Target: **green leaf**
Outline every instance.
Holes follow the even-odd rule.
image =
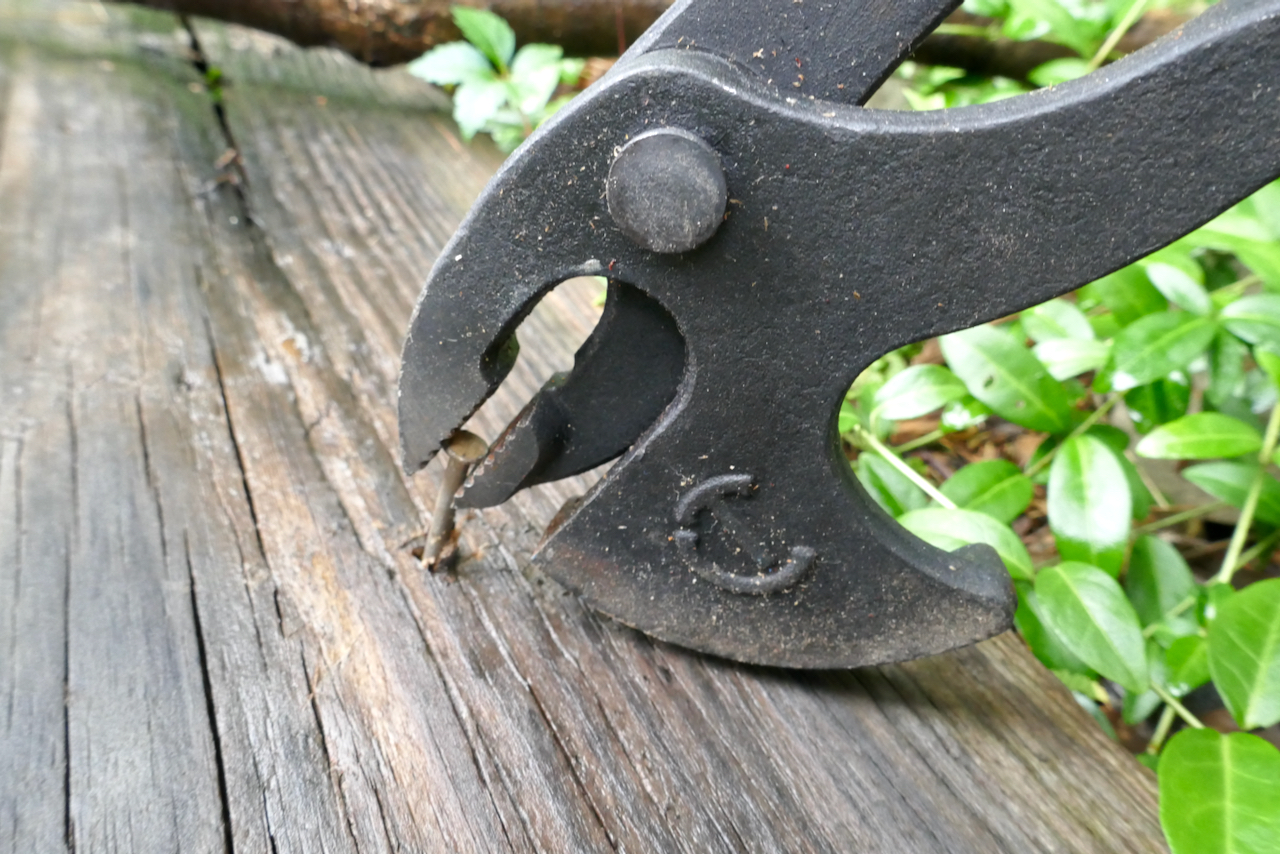
[[[1276,854],[1280,849],[1280,761],[1280,751],[1259,737],[1243,733],[1224,735],[1210,729],[1187,729],[1176,734],[1166,745],[1158,766],[1160,817],[1172,854]]]
[[[1157,537],[1142,536],[1134,543],[1125,580],[1125,589],[1144,627],[1160,622],[1168,612],[1195,593],[1196,585],[1192,574],[1185,560],[1173,545]],[[1169,620],[1170,624],[1177,624],[1183,634],[1196,631],[1197,624],[1188,608],[1184,613]]]
[[[1213,320],[1184,313],[1166,312],[1143,317],[1121,330],[1114,340],[1111,364],[1095,383],[1098,391],[1125,391],[1156,380],[1185,367],[1208,347],[1216,334],[1217,327]]]
[[[1215,620],[1222,607],[1237,593],[1230,583],[1223,582],[1211,582],[1198,589],[1196,609],[1198,622],[1206,628]]]
[[[406,66],[410,73],[435,85],[455,85],[470,81],[494,80],[494,69],[488,59],[473,46],[465,42],[452,42],[434,48]]]
[[[533,43],[525,45],[518,50],[511,62],[511,75],[516,77],[549,67],[554,67],[558,71],[558,67],[563,55],[563,48],[557,45]]]
[[[982,424],[991,414],[991,410],[981,402],[971,396],[966,397],[945,407],[940,417],[940,427],[949,432],[961,431]]]
[[[1257,452],[1262,446],[1262,437],[1255,428],[1236,419],[1219,413],[1206,412],[1185,416],[1155,429],[1140,441],[1134,450],[1141,456],[1157,459],[1206,459],[1237,456]]]
[[[1269,293],[1246,296],[1226,306],[1220,314],[1224,326],[1235,335],[1252,344],[1261,344],[1280,345],[1280,294]]]
[[[1280,345],[1273,349],[1269,346],[1260,345],[1253,350],[1253,356],[1260,368],[1267,373],[1274,385],[1280,386]]]
[[[1054,534],[1060,554],[1067,560],[1078,560],[1097,565],[1115,576],[1122,566],[1131,520],[1131,495],[1127,478],[1112,449],[1096,437],[1086,434],[1074,437],[1064,443],[1051,463],[1047,499],[1049,524]]]
[[[1021,313],[1020,318],[1027,335],[1038,343],[1058,339],[1091,339],[1095,338],[1093,329],[1084,313],[1072,302],[1062,299],[1053,299]]]
[[[1229,711],[1243,730],[1270,726],[1280,721],[1280,579],[1269,579],[1252,584],[1225,600],[1208,629],[1208,658],[1213,680]]]
[[[1037,360],[1043,364],[1053,378],[1060,381],[1085,373],[1098,370],[1106,364],[1111,352],[1111,344],[1107,342],[1080,338],[1058,338],[1044,341],[1036,345],[1032,351]]]
[[[1036,592],[1030,583],[1020,581],[1015,583],[1018,593],[1018,605],[1015,615],[1015,627],[1038,660],[1048,668],[1055,671],[1081,674],[1091,678],[1097,675],[1068,648],[1062,640],[1044,625]]]
[[[1046,22],[1049,26],[1049,31],[1043,35],[1051,40],[1057,41],[1070,47],[1082,56],[1087,56],[1093,53],[1097,27],[1072,15],[1070,11],[1056,0],[1010,0],[1011,8],[1021,14]]]
[[[926,507],[929,500],[923,491],[891,464],[876,453],[865,452],[859,455],[855,468],[855,475],[878,504],[895,518],[909,511]]]
[[[1099,302],[1111,311],[1122,325],[1126,326],[1144,316],[1163,311],[1167,308],[1167,301],[1151,283],[1142,269],[1135,264],[1088,284],[1081,292],[1082,297]]]
[[[1208,658],[1208,646],[1205,638],[1196,634],[1182,637],[1174,641],[1165,654],[1167,688],[1174,697],[1182,697],[1209,681],[1210,673]]]
[[[453,116],[464,139],[470,140],[490,119],[494,117],[506,102],[509,92],[507,85],[500,81],[467,81],[458,86],[454,94],[454,107]]]
[[[1153,690],[1149,690],[1140,693],[1126,692],[1122,704],[1122,720],[1131,726],[1135,725],[1147,719],[1163,702],[1158,694]]]
[[[1149,279],[1165,298],[1179,307],[1193,314],[1204,316],[1212,314],[1214,306],[1208,292],[1202,284],[1177,267],[1166,263],[1155,262],[1146,264],[1145,270]]]
[[[1243,395],[1246,386],[1245,379],[1244,361],[1250,349],[1235,336],[1224,330],[1219,332],[1209,352],[1209,369],[1210,381],[1205,396],[1215,408],[1220,409],[1228,405],[1232,399]]]
[[[1094,670],[1131,691],[1144,692],[1150,683],[1145,644],[1136,613],[1114,578],[1099,568],[1083,563],[1068,562],[1041,571],[1035,582],[1043,621],[1067,646],[1072,652]]]
[[[972,395],[1005,419],[1029,429],[1047,432],[1063,432],[1070,428],[1071,418],[1069,405],[1063,388],[1028,351],[1008,333],[995,327],[984,325],[945,336],[940,339],[942,351],[952,370],[966,385]]]
[[[1135,520],[1145,519],[1149,513],[1152,502],[1151,494],[1134,465],[1125,455],[1129,442],[1129,435],[1120,429],[1106,424],[1094,424],[1085,433],[1101,440],[1114,452],[1117,463],[1121,466],[1129,485],[1132,507],[1131,517]]]
[[[521,114],[531,117],[537,115],[547,104],[559,85],[560,75],[558,67],[551,65],[531,70],[521,75],[512,74],[509,82],[512,90],[512,101]]]
[[[1189,481],[1215,497],[1238,508],[1243,508],[1249,490],[1259,467],[1258,463],[1251,461],[1224,461],[1199,464],[1184,469],[1182,474]],[[1267,524],[1280,526],[1280,483],[1273,477],[1266,475],[1254,516]]]
[[[1069,81],[1083,76],[1091,71],[1088,61],[1080,58],[1066,57],[1041,64],[1028,73],[1027,78],[1033,84],[1040,87],[1046,87]]]
[[[1263,224],[1238,208],[1230,210],[1208,224],[1186,236],[1174,244],[1202,249],[1207,248],[1235,254],[1249,268],[1263,279],[1270,288],[1280,287],[1280,246]]]
[[[455,5],[452,9],[452,17],[465,39],[477,48],[501,71],[505,73],[514,55],[516,38],[513,30],[501,17],[487,10]]]
[[[993,547],[1000,556],[1013,578],[1030,580],[1034,575],[1033,565],[1024,545],[1009,527],[996,521],[986,514],[964,509],[926,508],[908,512],[896,520],[906,529],[921,539],[943,550],[951,551],[969,544],[984,543]]]
[[[962,468],[942,485],[941,492],[962,508],[984,513],[1005,524],[1009,524],[1026,510],[1035,494],[1033,484],[1013,463],[1002,459],[973,463]]]
[[[1166,378],[1132,389],[1125,393],[1124,400],[1132,421],[1139,432],[1148,433],[1157,426],[1173,420],[1185,414],[1190,400],[1190,387],[1188,383]]]
[[[966,396],[967,392],[964,384],[947,368],[937,365],[919,365],[906,368],[893,376],[876,392],[873,402],[872,419],[899,420],[919,417]]]

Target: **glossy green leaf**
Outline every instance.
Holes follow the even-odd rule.
[[[1009,524],[1026,510],[1034,496],[1034,488],[1030,480],[1012,463],[1006,460],[991,460],[971,464],[964,467],[942,485],[941,492],[962,508],[982,512],[1005,524]]]
[[[1127,478],[1112,449],[1098,438],[1085,434],[1070,439],[1062,446],[1051,463],[1047,494],[1048,520],[1063,559],[1092,563],[1117,576],[1122,564],[1131,520],[1131,496]]]
[[[1159,622],[1174,608],[1196,593],[1196,586],[1191,570],[1176,548],[1160,538],[1148,535],[1141,537],[1134,542],[1124,584],[1125,589],[1142,624],[1146,626]],[[1167,619],[1182,634],[1197,631],[1197,626],[1192,609],[1188,608],[1181,615]]]
[[[1166,673],[1165,677],[1168,691],[1176,697],[1182,697],[1209,681],[1211,675],[1208,660],[1208,647],[1206,639],[1198,634],[1181,637],[1174,641],[1165,653]]]
[[[1205,226],[1191,233],[1177,243],[1189,246],[1207,248],[1233,253],[1271,288],[1280,287],[1280,246],[1261,223],[1237,210],[1230,210]]]
[[[1073,303],[1064,299],[1053,299],[1021,313],[1020,318],[1027,336],[1039,343],[1051,340],[1064,339],[1094,339],[1093,329],[1084,313]]]
[[[1134,264],[1089,284],[1082,292],[1083,297],[1097,301],[1110,310],[1122,326],[1126,326],[1144,316],[1163,311],[1167,308],[1167,301],[1151,283],[1142,269]]]
[[[1224,602],[1208,628],[1208,658],[1213,680],[1228,709],[1242,729],[1264,728],[1280,721],[1280,579],[1269,579],[1251,584]]]
[[[919,365],[906,368],[893,376],[876,392],[873,401],[872,419],[897,420],[914,418],[930,413],[949,403],[959,400],[967,395],[966,386],[949,369],[938,365]]]
[[[966,397],[949,405],[944,408],[940,418],[940,427],[946,431],[951,432],[964,430],[982,424],[992,413],[987,406],[971,396]]]
[[[896,518],[909,511],[926,507],[929,499],[920,488],[881,456],[872,452],[865,452],[859,455],[855,468],[855,475],[875,501],[891,515]]]
[[[1213,496],[1238,508],[1243,508],[1249,490],[1259,467],[1258,463],[1251,461],[1223,461],[1195,465],[1184,469],[1182,473],[1185,478]],[[1280,526],[1280,482],[1268,474],[1264,480],[1255,513],[1256,518],[1268,524]]]
[[[1059,338],[1047,340],[1034,346],[1031,353],[1043,364],[1053,378],[1060,381],[1102,368],[1109,360],[1112,345],[1108,342],[1079,338]]]
[[[1145,268],[1148,277],[1154,286],[1172,303],[1193,314],[1204,316],[1210,315],[1213,311],[1213,305],[1208,292],[1202,284],[1180,269],[1169,264],[1156,262],[1147,264]]]
[[[1257,452],[1262,446],[1262,436],[1255,428],[1236,419],[1220,413],[1205,412],[1186,416],[1156,428],[1139,442],[1135,449],[1140,456],[1158,459],[1197,459],[1228,458]]]
[[[1278,854],[1280,845],[1280,751],[1259,737],[1243,733],[1224,735],[1210,729],[1187,729],[1176,734],[1163,749],[1158,767],[1160,818],[1172,854]]]
[[[1134,520],[1145,519],[1149,513],[1153,500],[1151,494],[1134,464],[1125,455],[1129,442],[1129,435],[1118,428],[1109,425],[1095,424],[1085,432],[1103,441],[1115,454],[1116,460],[1124,472],[1130,491],[1132,510],[1131,515]]]
[[[1197,598],[1196,609],[1198,622],[1206,628],[1215,620],[1220,610],[1237,593],[1231,584],[1223,582],[1211,582],[1197,590]]]
[[[1157,426],[1179,418],[1186,413],[1190,398],[1190,386],[1188,382],[1165,378],[1127,391],[1124,396],[1124,401],[1136,429],[1141,433],[1148,433]]]
[[[1218,327],[1212,319],[1181,312],[1163,312],[1143,317],[1121,330],[1114,340],[1111,362],[1095,384],[1099,391],[1115,390],[1122,392],[1162,378],[1174,371],[1183,369],[1212,343]]]
[[[902,526],[921,539],[943,550],[952,551],[969,544],[984,543],[993,547],[1000,556],[1011,575],[1016,579],[1031,579],[1034,575],[1033,565],[1024,545],[1008,526],[998,522],[986,514],[970,510],[939,508],[934,507],[911,511],[897,519]]]
[[[410,73],[435,85],[455,85],[472,80],[493,80],[495,71],[489,60],[475,47],[465,42],[453,42],[433,48],[405,67]]]
[[[454,107],[453,116],[464,139],[470,139],[483,128],[486,123],[496,115],[506,101],[510,93],[507,83],[499,81],[467,81],[459,85],[454,94]]]
[[[1061,432],[1069,428],[1071,420],[1069,405],[1064,389],[1031,354],[1028,350],[1004,330],[985,325],[941,337],[940,342],[943,353],[952,370],[964,383],[972,395],[1005,419],[1029,429],[1047,432]]]
[[[1019,13],[1047,23],[1050,27],[1045,37],[1069,46],[1083,57],[1091,55],[1098,32],[1096,23],[1074,15],[1059,0],[1009,0],[1011,9]]]
[[[1264,344],[1280,345],[1280,294],[1269,293],[1246,296],[1226,306],[1222,311],[1220,316],[1223,324],[1229,331],[1252,344]]]
[[[1206,390],[1206,397],[1215,408],[1221,409],[1229,405],[1232,398],[1239,398],[1246,390],[1244,361],[1249,353],[1249,348],[1240,339],[1223,329],[1218,334],[1213,345],[1209,351],[1209,384]]]
[[[1148,718],[1163,702],[1158,694],[1152,689],[1140,693],[1126,692],[1122,704],[1122,718],[1124,722],[1132,726]]]
[[[1027,77],[1030,82],[1039,87],[1045,87],[1055,85],[1084,76],[1092,70],[1087,60],[1075,57],[1064,57],[1041,64],[1028,73]]]
[[[1256,347],[1253,352],[1255,360],[1261,369],[1266,372],[1276,386],[1280,386],[1280,344],[1273,349],[1270,345]]]
[[[516,37],[513,30],[501,17],[487,10],[454,5],[452,9],[453,19],[465,39],[481,51],[496,67],[505,72],[512,61],[515,50]]]
[[[1036,592],[1030,583],[1019,581],[1016,585],[1018,592],[1018,606],[1015,615],[1015,627],[1038,660],[1051,670],[1081,674],[1091,678],[1097,675],[1068,648],[1062,640],[1044,625]]]
[[[1145,641],[1135,612],[1117,581],[1101,569],[1084,563],[1069,562],[1040,571],[1035,582],[1043,622],[1079,658],[1094,670],[1131,691],[1140,692],[1147,690],[1149,678]]]

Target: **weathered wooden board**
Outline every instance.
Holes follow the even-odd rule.
[[[173,18],[58,0],[0,0],[0,851],[11,851],[966,851],[1161,851],[1152,777],[1112,744],[1012,636],[907,665],[846,672],[792,673],[732,665],[659,644],[592,614],[528,563],[544,521],[591,478],[544,487],[464,521],[465,555],[455,579],[424,575],[409,554],[433,495],[435,468],[409,481],[397,469],[394,407],[399,345],[418,288],[436,254],[499,160],[489,148],[461,145],[433,93],[395,74],[369,72],[326,52],[301,52],[244,31],[196,24],[206,56],[227,74],[224,129],[187,56],[187,37]],[[571,352],[595,321],[588,288],[558,290],[522,332],[522,365],[475,424],[488,437]],[[237,145],[248,181],[234,186],[221,155]]]

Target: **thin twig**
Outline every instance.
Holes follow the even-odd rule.
[[[1227,503],[1219,501],[1197,506],[1142,526],[1133,529],[1131,535],[1135,538],[1179,524],[1183,522],[1198,518],[1229,506]]]
[[[869,431],[860,425],[855,425],[854,432],[869,448],[880,456],[922,490],[931,498],[948,509],[957,509],[957,505],[924,478],[912,469],[906,463]]]
[[[1205,725],[1180,703],[1181,702],[1166,690],[1153,682],[1151,686],[1153,691],[1170,707],[1190,726],[1197,729],[1203,729]]]
[[[1129,30],[1142,14],[1147,4],[1147,0],[1134,0],[1119,23],[1112,29],[1107,38],[1087,64],[1087,69],[1091,72],[1100,67],[1125,34]]]
[[[1171,705],[1165,705],[1154,733],[1146,749],[1146,753],[1153,755],[1158,754],[1171,728],[1176,713]]]
[[[1259,467],[1250,486],[1228,549],[1220,570],[1213,580],[1226,583],[1230,581],[1234,573],[1239,567],[1239,561],[1250,530],[1262,490],[1268,477],[1267,467],[1270,463],[1280,436],[1280,403],[1272,407],[1263,443],[1258,455]]]

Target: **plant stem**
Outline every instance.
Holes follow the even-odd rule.
[[[1155,731],[1149,743],[1145,752],[1152,755],[1158,754],[1170,730],[1175,714],[1173,707],[1169,705],[1165,705]]]
[[[1266,556],[1280,544],[1280,528],[1241,554],[1237,562],[1236,570],[1241,569],[1260,556]]]
[[[946,434],[945,431],[940,428],[914,439],[892,448],[893,451],[898,454],[904,454],[923,446],[933,443]]]
[[[1112,394],[1093,412],[1064,439],[1043,457],[1025,470],[1024,474],[1028,477],[1032,477],[1050,463],[1060,448],[1068,442],[1082,434],[1096,424],[1098,420],[1110,410],[1120,398],[1120,394]]]
[[[1280,403],[1272,408],[1261,450],[1258,457],[1259,467],[1253,479],[1221,568],[1213,580],[1217,582],[1229,583],[1235,571],[1239,568],[1241,555],[1251,527],[1263,486],[1269,476],[1266,470],[1280,438]]]
[[[1193,593],[1186,597],[1166,612],[1156,621],[1144,628],[1142,634],[1144,638],[1151,638],[1160,626],[1168,620],[1181,614],[1196,603],[1197,595]]]
[[[1153,682],[1151,687],[1154,692],[1170,707],[1190,726],[1197,729],[1204,728],[1204,724],[1183,706],[1178,699],[1174,697],[1161,687]]]
[[[1120,21],[1112,30],[1105,41],[1087,64],[1088,71],[1097,70],[1130,28],[1141,15],[1147,4],[1147,0],[1135,0]]]
[[[853,432],[872,450],[884,459],[923,491],[931,498],[948,509],[957,509],[957,505],[903,461],[894,451],[885,445],[873,434],[860,425],[856,425]]]
[[[1172,515],[1132,530],[1131,535],[1135,538],[1200,517],[1204,516],[1228,506],[1225,502],[1218,501],[1198,506]]]

